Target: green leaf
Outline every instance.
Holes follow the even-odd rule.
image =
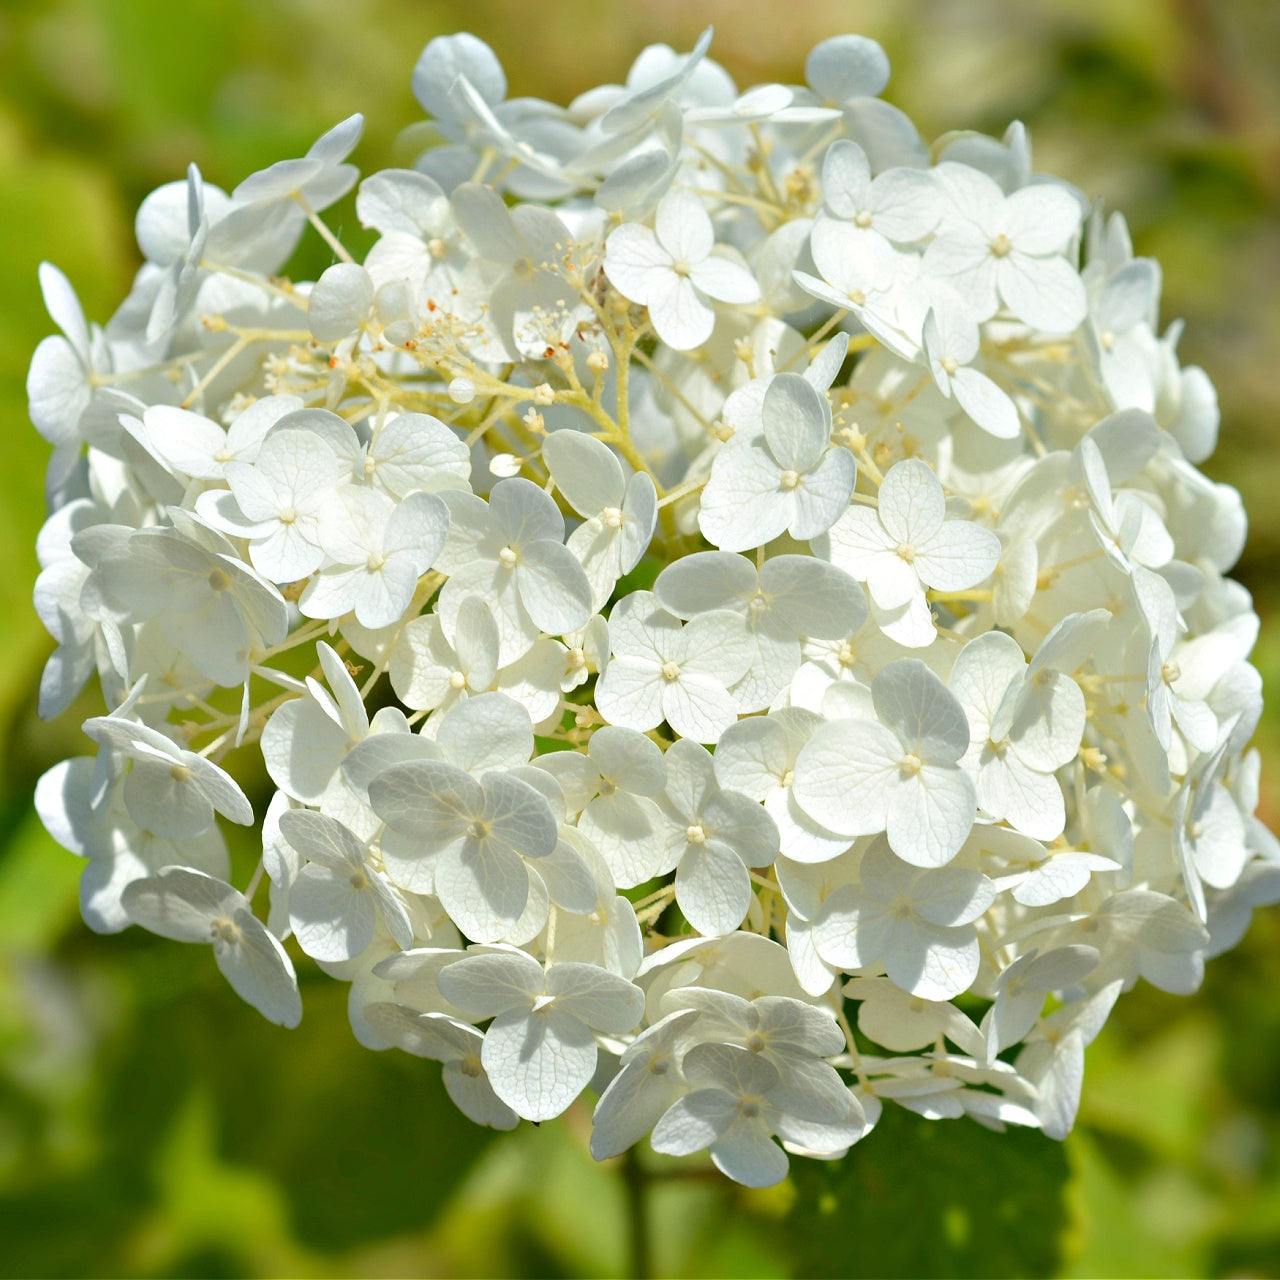
[[[795,1274],[807,1276],[1049,1276],[1058,1269],[1067,1214],[1065,1195],[1069,1167],[1062,1146],[1036,1132],[1011,1130],[1002,1135],[968,1122],[931,1123],[890,1105],[865,1146],[857,1146],[841,1161],[825,1163],[795,1159],[791,1165],[797,1197],[786,1224],[795,1249]]]

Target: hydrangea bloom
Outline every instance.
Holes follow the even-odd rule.
[[[207,943],[235,991],[276,1023],[302,1016],[293,964],[303,953],[352,984],[351,1023],[361,1042],[440,1061],[451,1098],[478,1124],[547,1120],[594,1093],[593,1153],[606,1159],[647,1137],[663,1153],[699,1153],[748,1186],[780,1180],[792,1155],[838,1156],[873,1129],[884,1105],[1066,1135],[1079,1102],[1084,1052],[1121,992],[1141,978],[1174,993],[1195,990],[1206,959],[1238,941],[1252,907],[1280,899],[1280,847],[1256,819],[1260,679],[1248,662],[1258,619],[1230,572],[1246,527],[1238,496],[1197,471],[1218,431],[1213,387],[1156,330],[1160,272],[1131,252],[1123,223],[1031,166],[1024,130],[980,146],[922,140],[907,117],[881,100],[889,63],[874,41],[844,35],[812,50],[804,83],[739,90],[706,51],[645,50],[627,80],[560,106],[514,97],[488,45],[464,34],[432,40],[412,72],[440,146],[358,184],[356,214],[379,238],[358,264],[319,215],[357,184],[358,116],[225,193],[191,172],[146,199],[136,225],[145,264],[115,318],[95,327],[56,267],[39,272],[55,334],[38,345],[28,378],[33,423],[54,448],[35,602],[57,644],[41,685],[41,712],[59,715],[95,675],[108,709],[83,725],[95,747],[44,775],[36,803],[52,836],[85,861],[83,915],[101,933],[136,924],[171,939]],[[261,819],[259,871],[233,888],[220,823]],[[311,285],[279,275],[309,225],[339,259]],[[233,777],[236,746],[260,752],[274,796]]]

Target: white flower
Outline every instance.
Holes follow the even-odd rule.
[[[150,931],[178,941],[211,943],[218,967],[240,997],[260,1011],[268,1020],[292,1028],[300,1022],[302,1010],[293,967],[284,949],[253,914],[244,896],[217,878],[185,867],[172,866],[162,869],[157,875],[133,882],[124,891],[123,902],[130,919]]]
[[[973,783],[959,764],[970,743],[969,725],[959,701],[919,659],[901,659],[886,666],[871,684],[876,720],[835,720],[817,729],[800,752],[795,764],[794,794],[802,810],[834,833],[855,836],[887,831],[889,846],[902,858],[919,867],[940,867],[955,855],[974,824],[976,799]]]
[[[814,638],[834,639],[856,629],[866,616],[865,600],[859,586],[841,569],[810,556],[786,555],[771,558],[755,569],[745,557],[724,552],[694,552],[665,567],[654,583],[654,594],[661,605],[679,618],[692,619],[709,610],[730,610],[742,616],[755,651],[748,671],[730,686],[741,712],[760,710],[776,698],[801,664],[802,641]]]
[[[596,700],[601,714],[612,723],[644,732],[666,720],[676,732],[697,742],[714,742],[728,725],[736,721],[740,708],[727,688],[744,675],[753,657],[750,636],[740,617],[726,610],[710,610],[682,626],[677,617],[654,605],[650,593],[634,593],[610,615],[610,639],[613,657],[597,683]]]
[[[860,860],[867,842],[862,840],[861,848],[856,843],[842,855],[819,863],[803,863],[781,856],[775,862],[774,869],[787,910],[785,935],[787,951],[796,978],[804,992],[813,996],[823,995],[831,990],[839,972],[838,967],[827,962],[818,952],[814,940],[814,926],[822,913],[823,904],[838,889],[856,882]]]
[[[635,223],[625,223],[612,232],[607,242],[604,269],[612,284],[628,299],[648,308],[651,322],[660,339],[675,350],[688,350],[702,345],[712,334],[716,315],[708,299],[737,304],[751,303],[760,297],[759,288],[748,269],[731,259],[713,254],[715,235],[712,221],[696,196],[675,188],[658,203],[654,231]]]
[[[870,280],[887,282],[902,257],[894,245],[918,243],[932,232],[943,214],[944,202],[931,172],[910,168],[889,168],[873,179],[865,151],[855,142],[840,138],[827,150],[822,171],[822,188],[825,204],[835,217],[820,218],[812,231],[815,254],[841,254]]]
[[[923,351],[935,382],[944,395],[954,398],[971,420],[997,438],[1008,439],[1016,437],[1021,429],[1017,409],[1010,397],[988,376],[972,366],[980,347],[978,326],[960,307],[931,308],[924,322],[922,336]]]
[[[90,402],[92,375],[110,371],[101,337],[92,332],[70,281],[59,269],[46,261],[39,266],[39,283],[48,313],[62,332],[58,335],[44,338],[34,352],[26,383],[31,420],[41,435],[69,458],[78,455],[80,446],[79,423]]]
[[[659,829],[659,810],[653,800],[665,787],[667,773],[663,755],[653,742],[631,728],[605,725],[591,734],[586,753],[558,752],[542,756],[538,763],[561,783],[569,809],[579,812],[578,827],[604,858],[620,887],[632,888],[651,878],[664,860]]]
[[[529,873],[523,858],[545,858],[556,850],[556,823],[546,799],[528,783],[508,773],[490,771],[478,782],[456,765],[442,761],[426,760],[395,765],[378,774],[368,786],[373,809],[401,838],[394,842],[383,839],[383,864],[394,883],[412,892],[435,893],[466,934],[477,942],[492,942],[502,938],[523,913],[529,898]]]
[[[687,739],[674,744],[665,755],[667,783],[658,803],[664,820],[664,851],[651,875],[676,870],[675,893],[677,904],[695,929],[708,936],[729,933],[745,919],[752,897],[747,867],[767,866],[778,853],[777,829],[763,808],[745,795],[722,789],[716,781],[710,753]]]
[[[280,161],[245,178],[232,192],[233,201],[253,208],[264,216],[267,207],[295,202],[308,211],[319,212],[338,199],[354,186],[358,175],[354,166],[342,163],[359,142],[363,129],[363,116],[355,114],[336,125],[315,142],[303,158]]]
[[[737,433],[715,456],[710,479],[702,495],[698,524],[708,540],[725,551],[742,551],[763,545],[787,530],[797,539],[813,538],[827,531],[847,508],[856,480],[856,463],[847,449],[831,443],[831,409],[827,398],[799,374],[776,374],[763,395],[761,434]]]
[[[361,953],[371,943],[378,920],[382,919],[400,947],[406,949],[413,944],[413,929],[406,904],[371,863],[368,847],[340,822],[313,811],[289,810],[280,815],[280,834],[306,861],[290,886],[289,907],[291,927],[304,951],[317,959],[331,961],[349,960]]]
[[[1044,667],[1031,674],[1019,644],[1004,633],[990,632],[971,641],[958,656],[949,682],[968,719],[972,741],[965,758],[976,779],[979,806],[995,819],[1008,821],[1015,828],[1038,839],[1052,840],[1061,835],[1066,821],[1065,802],[1054,772],[1077,756],[1085,726],[1085,703],[1078,686],[1069,678]],[[1035,698],[1026,697],[1025,684],[1043,672]]]
[[[320,532],[321,515],[334,501],[338,485],[350,474],[343,460],[315,436],[310,423],[292,414],[281,420],[260,447],[252,463],[231,461],[224,469],[234,503],[210,497],[205,511],[216,515],[223,531],[250,539],[250,557],[257,569],[271,580],[284,583],[308,577],[325,559]]]
[[[1063,187],[1046,183],[1027,186],[1006,197],[991,178],[971,168],[947,162],[937,172],[951,205],[937,234],[924,253],[923,268],[927,274],[942,278],[967,300],[977,319],[987,320],[1002,303],[1015,317],[1034,327],[1056,333],[1072,332],[1085,318],[1087,307],[1084,285],[1066,254],[1080,228],[1081,212],[1077,200]]]
[[[1048,993],[1073,987],[1097,966],[1100,953],[1093,947],[1076,945],[1054,949],[1042,955],[1033,949],[1025,953],[1001,973],[996,985],[996,999],[983,1021],[988,1061],[993,1061],[1002,1049],[1021,1040],[1039,1019]]]
[[[361,261],[321,212],[355,184],[359,115],[227,193],[189,172],[146,197],[135,224],[143,265],[116,313],[91,325],[65,276],[46,263],[39,280],[57,334],[39,343],[27,378],[32,420],[52,446],[34,606],[57,646],[40,679],[40,714],[60,715],[95,677],[108,710],[83,725],[100,750],[47,770],[35,798],[49,835],[82,860],[81,915],[103,934],[137,922],[169,937],[210,944],[236,991],[277,1023],[296,1024],[301,1006],[284,939],[349,988],[348,1019],[360,1044],[435,1059],[460,1110],[495,1129],[560,1115],[587,1086],[598,1092],[591,1151],[606,1159],[648,1135],[661,1153],[704,1151],[733,1179],[763,1187],[786,1175],[788,1154],[838,1158],[894,1103],[922,1115],[1067,1134],[1080,1099],[1084,1047],[1137,979],[1185,994],[1280,888],[1280,845],[1259,820],[1257,618],[1249,592],[1229,578],[1248,528],[1239,494],[1196,469],[1215,444],[1221,414],[1208,376],[1178,360],[1179,322],[1161,329],[1159,266],[1136,257],[1122,217],[1091,216],[1071,186],[1034,173],[1027,130],[950,132],[931,148],[905,113],[883,100],[890,64],[879,44],[852,34],[821,41],[805,60],[806,85],[738,87],[708,55],[709,29],[689,53],[651,45],[620,84],[589,89],[567,107],[516,97],[490,46],[466,33],[431,40],[413,72],[425,151],[362,182],[355,214],[379,238]],[[220,818],[254,827],[251,781],[263,768],[277,788],[260,822],[261,856],[230,857]],[[308,224],[325,243],[318,281],[280,275]],[[265,925],[251,908],[264,874],[270,881]]]
[[[515,950],[468,956],[440,972],[441,992],[474,1017],[494,1018],[484,1036],[481,1060],[497,1095],[520,1116],[538,1122],[561,1114],[591,1080],[597,1061],[596,1032],[621,1033],[633,1030],[644,1009],[644,995],[636,986],[615,974],[591,965],[572,963],[551,965],[546,970],[531,958]]]
[[[782,708],[768,715],[745,718],[730,726],[719,739],[714,759],[715,774],[722,786],[742,793],[763,804],[779,831],[781,852],[798,862],[823,862],[840,854],[849,847],[850,838],[827,830],[804,813],[794,796],[795,766],[801,750],[823,721],[818,714],[797,707]]]
[[[90,581],[128,616],[149,620],[203,673],[220,685],[233,687],[247,680],[254,649],[281,642],[287,630],[286,606],[279,593],[235,556],[233,544],[184,513],[180,527],[140,528],[122,539],[88,528],[72,542],[78,556],[91,566]]]
[[[634,569],[650,543],[657,521],[657,497],[651,477],[641,471],[626,478],[620,463],[607,447],[590,436],[576,431],[561,431],[550,434],[543,445],[543,455],[559,491],[584,521],[570,536],[567,545],[582,564],[592,587],[592,609],[602,608],[620,577]]]
[[[948,1000],[968,989],[979,971],[979,943],[973,924],[994,901],[995,887],[980,873],[955,867],[915,868],[894,855],[886,841],[879,841],[863,857],[858,885],[839,889],[829,897],[813,930],[818,953],[843,969],[852,970],[880,965],[899,988],[926,1000]]]
[[[650,1132],[662,1116],[687,1088],[678,1064],[683,1051],[690,1042],[692,1027],[700,1019],[696,1010],[675,1010],[643,1031],[621,1054],[618,1071],[600,1097],[593,1114],[591,1152],[595,1159],[602,1160],[621,1153]]]
[[[216,822],[199,835],[171,839],[144,828],[129,813],[123,797],[123,785],[129,776],[110,784],[104,796],[98,789],[97,763],[93,757],[73,757],[50,768],[38,781],[34,799],[37,812],[47,831],[63,848],[87,860],[80,881],[81,914],[89,928],[100,933],[120,932],[131,923],[120,898],[131,882],[153,875],[166,866],[181,864],[225,880],[230,871],[226,843]]]
[[[1000,556],[1000,543],[994,533],[968,521],[947,519],[942,484],[924,462],[909,459],[890,468],[880,488],[876,510],[854,504],[830,530],[830,559],[854,578],[866,583],[880,628],[891,638],[911,647],[922,647],[930,643],[935,632],[925,595],[926,587],[949,592],[975,587],[992,573]]]
[[[1084,999],[1066,1005],[1049,1016],[1037,1028],[1016,1060],[1017,1069],[1038,1089],[1035,1109],[1042,1129],[1049,1136],[1061,1140],[1070,1132],[1078,1109],[1083,1079],[1084,1051],[1101,1030],[1119,994],[1122,984],[1118,981],[1109,984]]]
[[[181,839],[199,836],[212,825],[215,811],[244,826],[254,822],[252,807],[234,779],[216,764],[193,752],[182,749],[171,738],[143,724],[109,715],[86,720],[83,730],[100,745],[130,761],[130,767],[122,795],[128,811],[140,827],[164,838]]]
[[[787,1176],[787,1155],[770,1140],[775,1135],[791,1148],[833,1156],[842,1154],[861,1136],[865,1123],[860,1105],[846,1089],[836,1094],[803,1088],[767,1060],[733,1044],[696,1044],[683,1058],[683,1072],[691,1091],[670,1108],[654,1128],[652,1144],[656,1151],[683,1156],[708,1147],[714,1165],[732,1179],[748,1186],[772,1186]]]
[[[325,511],[319,535],[329,561],[310,581],[299,602],[300,611],[309,617],[332,618],[352,611],[363,626],[376,629],[397,622],[409,606],[421,575],[431,568],[445,544],[449,528],[449,511],[439,496],[415,490],[397,504],[378,491],[347,485],[338,490]]]
[[[449,541],[436,559],[436,567],[449,576],[438,605],[441,616],[455,620],[463,598],[478,593],[493,609],[499,625],[500,659],[504,665],[527,651],[540,632],[559,635],[585,626],[591,612],[592,589],[577,559],[564,545],[564,522],[552,499],[524,478],[502,480],[493,487],[488,504],[471,494],[451,491],[442,495],[450,514]]]

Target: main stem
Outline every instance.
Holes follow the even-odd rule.
[[[649,1280],[653,1275],[649,1228],[648,1175],[642,1166],[637,1147],[633,1145],[623,1154],[622,1173],[627,1196],[628,1236],[628,1274],[632,1280]]]

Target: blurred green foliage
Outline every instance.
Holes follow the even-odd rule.
[[[29,605],[46,448],[26,423],[24,381],[30,350],[51,327],[37,294],[35,264],[48,257],[72,277],[92,318],[109,316],[136,266],[130,218],[143,194],[198,162],[208,179],[229,187],[254,168],[302,150],[329,124],[359,109],[369,122],[357,159],[367,168],[393,163],[396,132],[419,114],[407,87],[415,53],[435,33],[471,28],[496,47],[516,91],[563,101],[594,82],[622,78],[634,53],[655,39],[687,48],[708,21],[719,24],[713,52],[742,82],[798,79],[809,46],[851,26],[883,40],[895,64],[890,94],[931,136],[958,126],[998,132],[1015,116],[1031,126],[1038,163],[1127,212],[1139,252],[1158,256],[1165,270],[1165,318],[1186,317],[1183,361],[1207,366],[1223,400],[1223,444],[1207,469],[1242,490],[1254,527],[1240,573],[1265,619],[1257,658],[1272,698],[1262,731],[1265,815],[1276,820],[1280,755],[1280,580],[1271,568],[1280,549],[1280,382],[1274,375],[1280,316],[1280,10],[1268,0],[918,0],[822,0],[784,7],[767,0],[677,0],[514,3],[482,0],[5,0],[0,19],[0,390],[8,446],[0,476],[0,614],[0,751],[0,1273],[10,1275],[622,1275],[628,1266],[626,1185],[617,1160],[597,1167],[586,1153],[587,1111],[496,1138],[456,1115],[431,1063],[360,1049],[347,1028],[342,987],[301,965],[306,1020],[293,1034],[267,1025],[227,990],[204,952],[134,935],[97,940],[78,923],[76,861],[50,843],[29,807],[36,777],[60,756],[87,749],[73,717],[45,726],[34,717],[34,690],[49,644]],[[670,1275],[1280,1275],[1280,914],[1261,914],[1242,948],[1211,965],[1203,992],[1187,1001],[1142,988],[1128,995],[1090,1054],[1080,1124],[1063,1147],[1030,1133],[997,1138],[967,1122],[933,1126],[898,1111],[843,1163],[800,1169],[782,1189],[752,1193],[641,1153],[651,1213],[653,1270]],[[311,274],[327,262],[314,247],[296,265]],[[359,243],[349,205],[335,225]]]

